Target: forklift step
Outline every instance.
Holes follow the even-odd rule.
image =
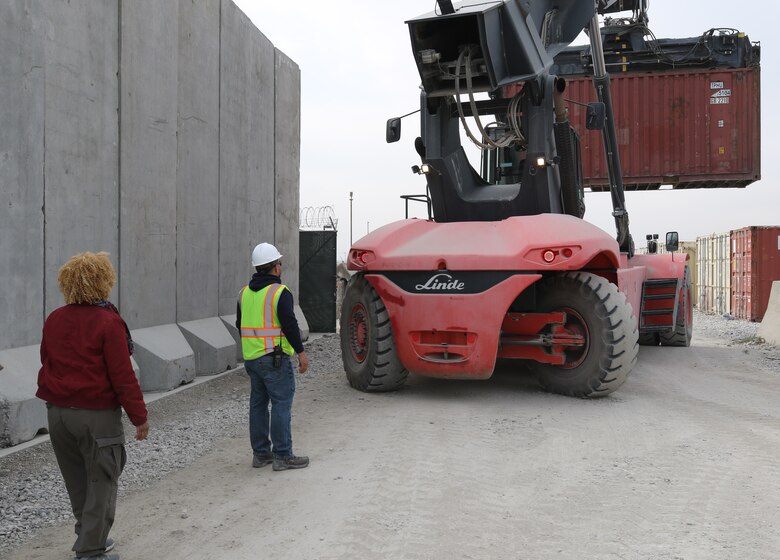
[[[646,288],[674,287],[676,288],[677,284],[677,279],[649,279],[644,282],[645,289]]]
[[[675,296],[675,293],[671,293],[667,294],[645,294],[643,298],[647,301],[652,300],[674,300]]]
[[[653,316],[670,315],[674,312],[674,308],[665,308],[661,309],[642,310],[642,316]]]

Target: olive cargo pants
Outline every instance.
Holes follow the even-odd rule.
[[[50,438],[60,470],[64,480],[76,521],[75,528],[77,539],[73,547],[77,556],[95,556],[104,552],[105,544],[115,516],[118,480],[126,462],[125,442],[120,408],[109,410],[92,410],[58,407],[47,403]]]

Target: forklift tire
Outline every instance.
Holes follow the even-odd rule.
[[[402,387],[408,376],[408,372],[401,363],[396,351],[389,315],[381,299],[373,288],[362,275],[355,275],[348,283],[342,306],[340,321],[340,336],[343,362],[348,381],[353,388],[365,392],[384,392],[397,390]]]
[[[678,296],[676,325],[674,330],[660,333],[660,342],[662,346],[666,346],[689,347],[691,342],[693,326],[692,299],[692,288],[690,270],[686,264],[684,273],[683,282]]]
[[[574,397],[587,398],[606,396],[620,387],[636,363],[638,352],[638,333],[631,306],[624,295],[614,284],[599,276],[585,272],[574,272],[544,280],[540,287],[539,312],[565,311],[567,315],[565,329],[571,333],[585,336],[585,345],[581,348],[571,348],[565,352],[567,362],[562,365],[540,364],[536,365],[539,383],[548,391]]]
[[[645,346],[658,346],[660,343],[659,332],[654,332],[644,333],[640,332],[638,340],[639,344]]]

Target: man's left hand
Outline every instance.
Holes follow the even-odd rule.
[[[305,352],[301,352],[303,353],[298,354],[299,364],[299,372],[302,374],[306,372],[309,366],[309,361],[307,356]]]

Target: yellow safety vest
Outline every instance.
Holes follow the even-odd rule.
[[[284,289],[288,289],[286,285],[280,284],[272,284],[256,292],[245,286],[242,290],[239,298],[241,311],[241,328],[240,332],[243,356],[245,360],[255,359],[272,352],[277,345],[281,345],[283,352],[290,356],[294,355],[294,350],[282,332],[277,310],[278,302]]]

